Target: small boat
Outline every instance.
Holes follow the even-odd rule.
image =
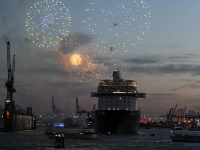
[[[111,132],[109,132],[108,131],[107,136],[110,136],[111,134]]]
[[[62,135],[58,135],[56,138],[56,141],[54,143],[54,147],[56,148],[60,148],[65,147],[64,137]]]
[[[200,142],[200,136],[199,135],[195,135],[183,134],[175,134],[173,130],[173,134],[175,135],[171,136],[170,136],[172,141],[188,142]]]
[[[189,142],[200,142],[200,136],[195,135],[181,134],[177,134],[173,136],[171,136],[171,140],[174,141]]]

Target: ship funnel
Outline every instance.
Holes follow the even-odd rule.
[[[113,82],[123,82],[123,79],[121,78],[121,74],[119,70],[115,71],[113,71],[113,76],[112,74],[113,78]]]

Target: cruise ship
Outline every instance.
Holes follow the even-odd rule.
[[[98,92],[91,92],[91,97],[97,97],[98,99],[98,110],[95,110],[94,120],[94,124],[95,132],[101,132],[122,133],[137,133],[138,131],[140,118],[140,110],[138,110],[137,105],[137,99],[140,98],[144,98],[146,97],[146,93],[139,93],[138,90],[138,86],[136,81],[134,80],[125,80],[121,78],[121,74],[119,70],[115,71],[113,71],[112,80],[100,80],[98,84],[97,91]]]

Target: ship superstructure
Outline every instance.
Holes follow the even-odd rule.
[[[98,132],[104,132],[125,133],[135,133],[138,131],[140,116],[140,110],[138,110],[137,105],[137,98],[145,98],[146,94],[144,93],[139,93],[138,90],[138,86],[136,81],[134,80],[125,80],[121,78],[121,74],[119,70],[115,71],[113,71],[112,80],[100,80],[98,84],[97,91],[98,92],[93,92],[91,93],[91,97],[98,97],[98,110],[95,111],[95,131]]]

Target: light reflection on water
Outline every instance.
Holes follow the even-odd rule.
[[[69,140],[65,140],[65,148],[61,149],[74,150],[112,150],[140,150],[167,150],[171,149],[176,150],[195,150],[200,149],[200,143],[193,143],[195,142],[190,143],[182,142],[172,142],[170,138],[171,133],[169,129],[155,129],[157,130],[149,129],[140,129],[138,135],[116,134],[111,134],[111,136],[107,136],[107,134],[98,134],[100,140],[75,140],[71,139]],[[34,131],[23,131],[10,133],[6,133],[0,132],[0,149],[7,150],[16,150],[20,149],[27,150],[51,150],[55,149],[53,145],[54,145],[54,139],[48,139],[48,136],[44,134],[45,129],[38,129]],[[185,130],[181,131],[176,131],[179,132],[186,133],[199,134],[200,136],[200,132],[195,132]],[[150,136],[153,132],[156,136]]]

